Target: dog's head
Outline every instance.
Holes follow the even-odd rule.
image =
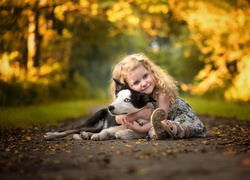
[[[140,110],[149,102],[156,102],[151,96],[145,93],[141,93],[130,89],[123,89],[119,92],[118,92],[116,100],[111,104],[108,107],[110,114],[116,116],[114,115],[130,114],[136,112]]]
[[[129,89],[130,88],[126,85],[124,85],[117,80],[113,78],[113,79],[115,83],[115,95],[117,96],[120,91],[125,89]]]

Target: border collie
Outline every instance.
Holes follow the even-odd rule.
[[[128,89],[117,81],[117,80],[113,79],[116,83],[116,88],[115,92],[117,97],[113,103],[112,103],[106,108],[101,109],[98,111],[82,125],[77,127],[73,129],[60,132],[49,132],[45,133],[44,138],[46,140],[53,140],[59,138],[65,137],[71,134],[76,134],[72,137],[75,139],[89,139],[89,136],[93,140],[106,140],[115,138],[120,139],[130,139],[141,138],[146,137],[146,134],[141,134],[125,128],[121,125],[117,124],[115,120],[115,116],[125,114],[129,114],[134,113],[140,110],[145,107],[147,103],[151,102],[153,105],[156,101],[149,95],[144,93],[140,93],[130,89]],[[141,125],[142,125],[148,122],[145,120],[136,120]]]

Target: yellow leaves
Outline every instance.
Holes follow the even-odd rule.
[[[230,16],[224,15],[227,14],[226,11],[210,3],[209,3],[202,1],[196,2],[198,1],[194,2],[193,3],[193,7],[190,7],[182,14],[183,18],[187,20],[189,26],[193,28],[197,28],[204,33],[210,33],[212,30],[214,33],[222,31],[227,32],[227,27],[224,25],[231,21]]]
[[[196,75],[197,80],[201,80],[208,76],[208,75],[211,71],[212,67],[211,64],[206,64],[208,65],[205,65],[203,69],[199,72],[197,76]]]
[[[242,165],[246,166],[250,166],[250,158],[246,158],[242,160]]]
[[[87,155],[87,159],[92,160],[94,157],[94,155],[90,154],[92,155]]]
[[[98,4],[97,3],[93,3],[92,5],[91,3],[91,14],[92,16],[96,16],[98,13]]]
[[[238,68],[241,73],[236,76],[232,83],[232,85],[225,93],[225,98],[229,100],[233,100],[250,101],[250,54],[249,54],[243,58],[238,64]]]
[[[211,143],[206,140],[203,141],[200,142],[205,145],[209,145]]]
[[[112,8],[107,11],[106,15],[108,16],[108,20],[111,22],[114,22],[122,20],[126,17],[132,14],[132,10],[128,2],[117,2],[113,4]]]
[[[202,94],[209,90],[216,88],[226,87],[225,85],[226,81],[232,81],[232,87],[225,92],[226,99],[242,100],[245,101],[249,100],[249,84],[250,78],[249,73],[249,67],[241,68],[241,64],[247,64],[242,62],[249,58],[247,53],[250,51],[249,47],[250,37],[249,28],[250,26],[249,11],[247,7],[241,5],[234,7],[226,3],[217,4],[204,1],[189,1],[183,6],[185,7],[180,14],[184,20],[188,23],[189,30],[192,32],[190,37],[200,49],[204,56],[203,60],[207,65],[199,73],[195,78],[200,82],[193,92],[200,94]],[[237,65],[237,69],[233,70],[240,74],[236,76],[228,70],[227,64],[236,60]]]
[[[138,17],[134,16],[130,15],[132,16],[128,16],[127,19],[128,23],[132,25],[138,25],[140,21]]]
[[[80,0],[79,2],[80,6],[84,8],[88,7],[90,3],[89,2],[88,0]]]
[[[20,54],[16,51],[14,51],[9,54],[5,53],[0,58],[0,64],[1,80],[6,81],[13,79],[13,77],[21,81],[25,79],[26,81],[27,79],[31,82],[42,81],[43,83],[47,83],[51,80],[52,82],[53,78],[50,77],[46,78],[47,77],[43,78],[42,77],[54,72],[57,72],[61,71],[62,69],[62,65],[58,62],[52,62],[54,61],[53,59],[49,59],[48,61],[52,61],[45,64],[39,68],[31,67],[30,66],[29,70],[27,74],[24,69],[20,67],[19,62],[13,62],[13,60]],[[57,73],[55,79],[59,80],[62,77]]]
[[[119,150],[117,150],[116,153],[118,155],[122,155],[123,153]]]
[[[223,81],[227,75],[227,71],[225,66],[222,66],[218,68],[219,69],[209,71],[209,70],[204,69],[199,72],[202,72],[198,74],[197,79],[198,79],[199,77],[201,81],[202,80],[198,85],[193,88],[191,92],[194,94],[201,95],[208,91],[210,89],[212,89],[216,87],[223,87],[225,84],[225,82]],[[208,67],[211,65],[207,65]],[[200,78],[204,78],[205,79],[202,79]]]
[[[33,139],[29,136],[27,136],[24,138],[28,141],[31,141]]]
[[[14,51],[10,53],[4,53],[0,59],[0,65],[1,79],[5,80],[6,81],[10,80],[13,76],[19,76],[20,74],[21,68],[19,67],[19,63],[16,63],[14,64],[10,62],[17,57],[18,57],[19,54],[18,51]]]
[[[56,6],[55,10],[54,8],[54,12],[56,17],[57,18],[62,21],[64,20],[65,16],[64,17],[64,12],[68,10],[69,9],[67,4],[63,4],[59,6]],[[68,4],[70,3],[69,1]]]
[[[230,62],[237,59],[241,59],[242,55],[242,51],[240,50],[236,50],[228,52],[229,56],[228,54],[228,61]]]
[[[129,148],[132,148],[133,146],[129,144],[124,145]]]
[[[149,13],[164,13],[164,14],[168,13],[169,10],[167,4],[154,4],[156,5],[153,4],[151,5],[149,5],[148,10]]]

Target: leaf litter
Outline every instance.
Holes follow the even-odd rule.
[[[52,170],[63,168],[61,164],[69,166],[76,167],[83,165],[86,167],[95,165],[107,169],[111,166],[115,166],[121,173],[135,174],[140,176],[148,174],[148,168],[138,167],[134,164],[143,161],[161,162],[165,159],[174,160],[183,155],[195,154],[199,155],[206,154],[217,154],[223,156],[233,156],[242,155],[245,157],[238,163],[244,167],[250,167],[250,161],[249,156],[250,148],[250,122],[243,123],[232,119],[216,118],[211,118],[209,122],[209,116],[204,116],[208,133],[208,138],[196,138],[177,140],[155,141],[146,139],[130,140],[112,140],[97,142],[88,140],[75,141],[70,137],[53,141],[44,141],[42,137],[44,132],[49,131],[49,127],[37,127],[26,129],[16,129],[6,130],[1,132],[0,141],[1,158],[0,165],[0,174],[8,178],[8,173],[15,174],[17,178],[20,174],[36,174],[42,170],[46,172],[47,166],[53,166]],[[131,166],[120,167],[118,161],[119,157],[132,162]],[[65,160],[69,158],[73,160],[69,162]]]

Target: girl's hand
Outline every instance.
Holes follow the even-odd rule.
[[[152,113],[152,110],[150,105],[147,105],[146,107],[139,111],[135,113],[127,115],[126,121],[127,120],[128,122],[132,122],[139,119],[150,120],[150,117]]]
[[[136,121],[132,121],[132,122],[127,121],[127,119],[122,119],[122,124],[126,129],[130,129],[137,132],[138,131],[139,131],[141,127]]]

